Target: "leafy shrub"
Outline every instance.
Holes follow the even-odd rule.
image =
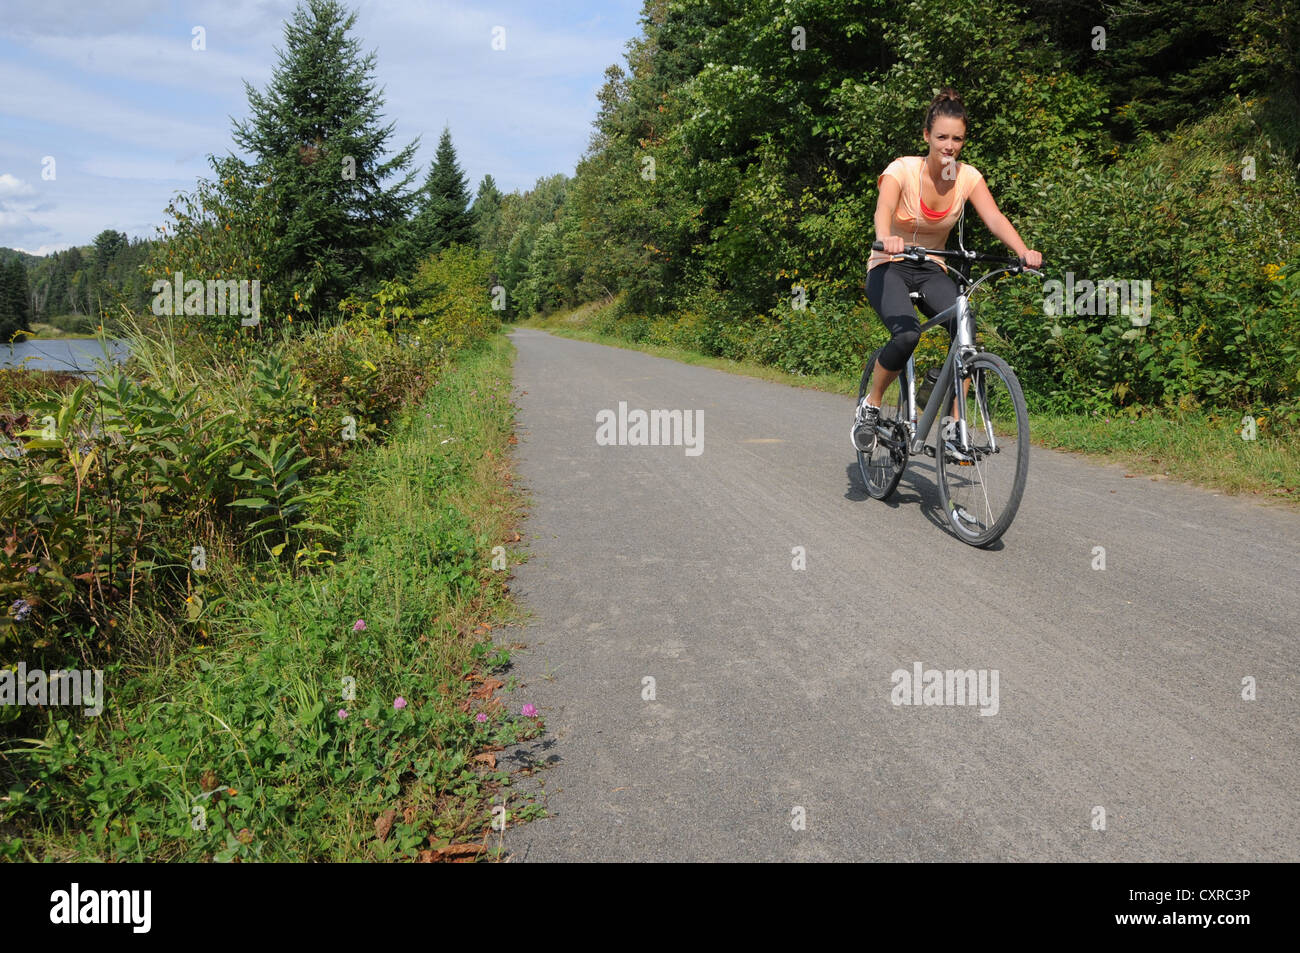
[[[840,374],[851,376],[859,374],[871,349],[889,337],[870,307],[862,304],[846,305],[831,301],[811,305],[798,311],[784,304],[771,312],[753,349],[756,359],[790,373],[803,375]]]
[[[1300,185],[1287,158],[1273,150],[1253,121],[1252,104],[1235,102],[1201,122],[1178,129],[1169,142],[1148,136],[1110,168],[1091,169],[1079,157],[1064,174],[1046,178],[1039,187],[1040,201],[1024,218],[1021,232],[1041,237],[1051,276],[1059,280],[1072,271],[1077,280],[1115,278],[1149,281],[1153,297],[1149,325],[1137,328],[1125,315],[1073,313],[1051,319],[1043,314],[1041,293],[1020,286],[1012,293],[1002,288],[990,314],[1012,351],[1008,355],[1031,391],[1060,410],[1139,411],[1139,407],[1288,407],[1295,399],[1300,318],[1294,274],[1300,266],[1300,250],[1288,212],[1300,202]],[[1249,177],[1244,157],[1250,157],[1254,178]]]
[[[491,262],[488,256],[468,246],[455,245],[439,252],[420,266],[413,287],[416,315],[429,321],[431,330],[438,342],[449,351],[455,351],[481,340],[500,323],[491,306],[490,287]]]

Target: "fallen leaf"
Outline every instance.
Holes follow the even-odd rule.
[[[496,757],[494,753],[490,752],[480,753],[472,757],[472,761],[485,763],[489,769],[494,769],[496,765]]]
[[[504,683],[498,679],[492,678],[486,678],[481,685],[474,689],[470,693],[470,697],[480,699],[487,699],[498,689],[504,687]]]
[[[417,809],[415,805],[408,805],[403,812],[403,820],[405,824],[413,824],[417,815]]]
[[[389,834],[393,825],[396,815],[396,811],[390,808],[384,811],[375,821],[375,828],[376,838],[381,841],[385,841]]]
[[[485,846],[481,844],[450,844],[432,850],[433,862],[461,862],[472,859],[486,850]]]

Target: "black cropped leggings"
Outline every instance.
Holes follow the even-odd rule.
[[[920,337],[919,324],[909,292],[920,291],[923,297],[916,303],[922,312],[930,319],[956,303],[956,286],[937,263],[928,259],[923,263],[904,261],[887,262],[869,270],[865,285],[868,300],[891,332],[892,338],[882,351],[879,360],[880,366],[890,371],[901,371],[916,347]],[[956,315],[941,325],[947,330],[951,341],[956,335]]]

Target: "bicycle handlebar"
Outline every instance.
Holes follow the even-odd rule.
[[[1042,277],[1042,272],[1027,267],[1022,259],[1015,257],[995,256],[973,251],[938,249],[929,249],[919,246],[904,246],[903,252],[897,254],[914,261],[922,261],[929,255],[973,261],[991,262],[1007,265],[1013,273],[1024,272]],[[871,245],[874,251],[884,251],[883,242],[877,240]]]

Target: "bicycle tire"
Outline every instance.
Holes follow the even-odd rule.
[[[958,449],[963,459],[949,458],[942,430],[937,438],[936,457],[941,504],[952,528],[962,541],[977,547],[987,547],[1002,537],[1016,516],[1026,486],[1030,443],[1027,406],[1018,380],[1006,361],[991,353],[981,352],[965,364],[971,384],[967,398],[967,409],[969,445]],[[995,516],[993,512],[988,474],[997,458],[994,454],[1006,453],[1014,460],[1013,473],[1004,495],[1001,479],[993,490],[997,499],[1006,499]],[[955,398],[960,382],[954,379],[945,396],[949,407]],[[1004,393],[992,384],[991,373],[1006,387]],[[989,442],[986,427],[993,430],[997,439]],[[968,505],[967,495],[975,504]]]
[[[886,391],[882,399],[880,421],[877,428],[877,446],[870,455],[857,451],[860,474],[867,493],[874,499],[885,500],[894,492],[907,465],[908,453],[908,431],[904,421],[906,417],[906,400],[902,385],[906,373],[905,369]],[[859,403],[868,392],[878,357],[882,349],[878,349],[867,361],[861,379],[858,397]],[[882,444],[881,439],[887,432],[886,442]]]

